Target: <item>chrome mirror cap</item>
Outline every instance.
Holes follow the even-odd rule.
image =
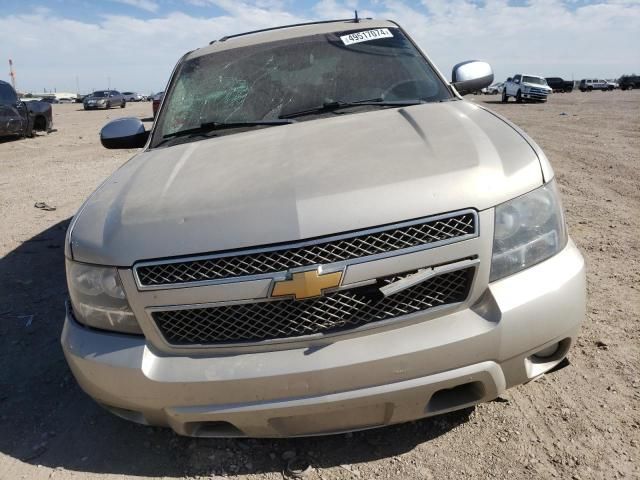
[[[452,74],[452,84],[459,93],[463,95],[477,91],[490,85],[493,83],[494,77],[491,66],[486,62],[474,60],[470,60],[458,64],[453,67]]]
[[[109,149],[122,149],[141,148],[145,145],[149,135],[140,119],[133,117],[126,117],[113,120],[106,124],[102,129],[100,133],[100,139],[103,146]]]

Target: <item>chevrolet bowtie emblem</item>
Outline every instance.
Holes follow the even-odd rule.
[[[313,270],[293,273],[290,280],[276,281],[271,297],[292,296],[297,300],[320,296],[325,289],[339,287],[342,277],[342,272],[338,272],[323,274],[319,274],[318,270]]]

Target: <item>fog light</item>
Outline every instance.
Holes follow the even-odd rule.
[[[559,343],[555,343],[535,353],[534,356],[538,358],[543,358],[541,359],[552,357],[558,350],[560,345]]]

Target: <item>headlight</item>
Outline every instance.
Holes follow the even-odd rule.
[[[67,260],[66,264],[67,282],[74,315],[80,323],[99,329],[138,334],[142,333],[138,323],[128,303],[116,269],[109,267],[101,267],[79,263]]]
[[[493,251],[490,281],[494,281],[515,273],[538,263],[554,255],[564,248],[567,242],[567,235],[564,217],[555,182],[555,180],[531,192],[496,207],[495,216]]]

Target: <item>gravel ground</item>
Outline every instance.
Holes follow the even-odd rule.
[[[107,119],[127,115],[150,117],[151,104],[129,104],[125,110],[83,112],[78,105],[53,105],[56,132],[31,139],[0,142],[0,213],[5,220],[0,236],[0,479],[130,478],[280,478],[290,457],[312,466],[304,479],[399,478],[403,479],[460,478],[540,478],[583,479],[640,478],[640,344],[639,340],[640,284],[640,91],[554,94],[546,105],[499,104],[498,97],[471,97],[518,123],[542,146],[554,166],[562,192],[571,234],[588,262],[588,309],[582,333],[569,355],[570,365],[527,385],[514,388],[495,401],[466,410],[408,424],[358,433],[320,438],[285,440],[225,440],[180,438],[168,430],[132,425],[102,410],[80,390],[68,370],[59,345],[65,287],[63,267],[63,236],[70,218],[88,194],[134,151],[110,151],[100,148],[97,133]],[[57,210],[34,209],[35,202],[46,202]]]

